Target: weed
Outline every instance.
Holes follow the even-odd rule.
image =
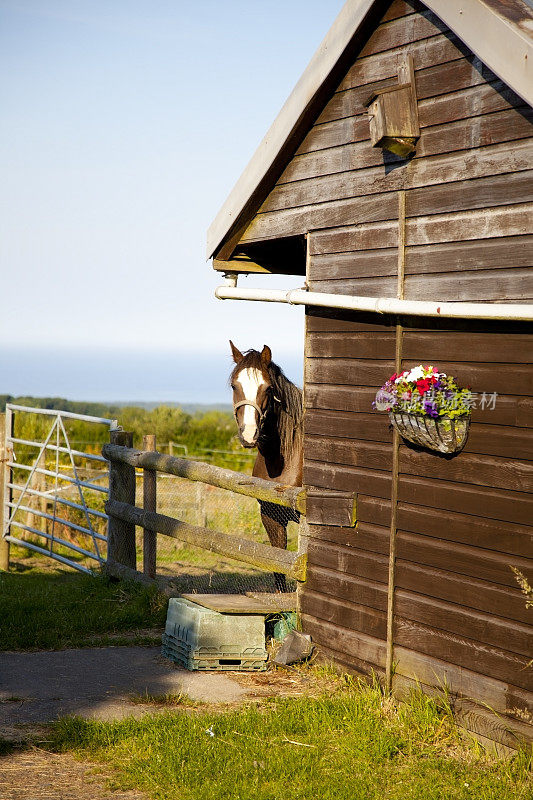
[[[513,572],[523,594],[526,598],[526,608],[533,608],[533,589],[529,583],[526,577],[517,567],[511,566]]]
[[[10,695],[12,696],[0,697],[0,703],[22,703],[28,700],[28,698],[26,697],[22,697],[15,695]]]
[[[168,693],[166,694],[154,695],[147,693],[141,694],[134,694],[129,697],[129,701],[134,704],[145,705],[149,705],[159,707],[196,707],[200,701],[193,701],[186,695],[182,693],[176,694]]]
[[[0,757],[9,755],[18,750],[24,749],[24,745],[17,741],[8,740],[0,737]]]

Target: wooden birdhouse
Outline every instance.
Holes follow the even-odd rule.
[[[412,59],[409,55],[404,63],[400,65],[398,84],[378,90],[370,97],[366,103],[370,120],[370,136],[372,145],[405,157],[415,151],[416,143],[420,135],[420,130],[418,120],[414,74]]]

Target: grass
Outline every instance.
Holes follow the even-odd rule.
[[[146,692],[146,693],[130,695],[128,699],[131,703],[141,705],[148,705],[158,707],[195,707],[202,704],[202,701],[192,700],[185,694],[181,693],[177,694],[170,693],[153,695]]]
[[[335,690],[314,698],[305,697],[270,700],[262,705],[225,711],[185,709],[143,718],[109,723],[70,718],[55,722],[47,747],[104,763],[113,769],[114,784],[123,789],[139,788],[156,800],[277,800],[319,798],[327,800],[531,800],[533,790],[530,759],[522,752],[506,762],[487,758],[480,749],[461,740],[447,705],[414,691],[408,701],[397,704],[384,699],[380,688],[344,677]]]
[[[102,576],[95,577],[66,571],[27,567],[22,562],[15,566],[17,571],[0,574],[0,650],[60,649],[70,647],[128,644],[153,644],[154,638],[144,631],[131,635],[131,630],[164,627],[167,599],[154,590],[132,583],[115,583]]]
[[[25,745],[17,741],[7,740],[0,737],[0,757],[8,756],[12,754],[18,750],[24,749]]]

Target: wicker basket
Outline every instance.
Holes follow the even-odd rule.
[[[447,417],[441,417],[434,419],[426,416],[400,412],[401,413],[391,413],[388,414],[392,424],[402,437],[413,443],[441,453],[455,453],[460,451],[466,443],[470,422],[470,417],[451,418]]]

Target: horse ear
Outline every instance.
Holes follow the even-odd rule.
[[[267,366],[271,363],[272,356],[270,347],[266,345],[265,344],[261,353],[261,359],[263,363]]]
[[[237,364],[243,359],[243,355],[235,346],[231,340],[229,340],[229,342],[231,349],[234,362]]]

